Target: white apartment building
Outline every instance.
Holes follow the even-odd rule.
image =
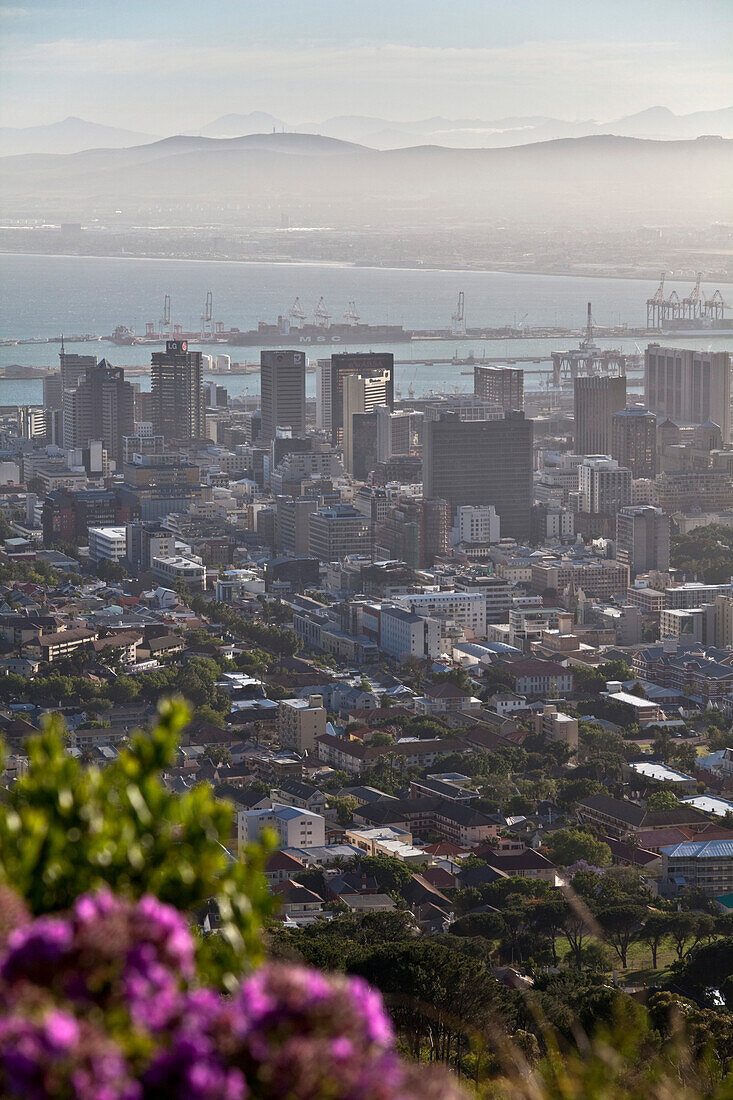
[[[173,587],[176,582],[183,581],[193,592],[203,592],[206,587],[206,568],[200,561],[196,561],[186,557],[178,556],[165,557],[155,556],[151,563],[153,577],[155,581],[166,587]]]
[[[94,527],[88,529],[89,539],[89,551],[92,561],[99,563],[104,560],[118,563],[126,556],[127,538],[126,526],[114,527]]]
[[[462,505],[457,508],[453,525],[450,535],[452,545],[456,546],[462,543],[498,543],[500,539],[500,519],[493,505],[484,505],[478,506]]]
[[[382,651],[397,658],[403,658],[409,655],[421,658],[434,658],[440,654],[441,636],[440,624],[436,619],[399,608],[383,607],[380,612],[380,637],[379,646]]]
[[[631,505],[631,472],[629,468],[619,466],[618,461],[606,455],[586,456],[578,468],[578,486],[581,511],[589,513],[614,515],[622,508]]]
[[[399,603],[418,615],[429,616],[437,616],[451,619],[474,636],[482,638],[486,636],[486,597],[480,592],[450,591],[429,591],[419,594],[408,594],[399,597]]]
[[[314,694],[307,699],[296,698],[281,700],[278,705],[278,732],[280,743],[284,748],[293,750],[301,755],[306,752],[312,756],[316,749],[315,738],[326,733],[326,710],[323,704],[323,696]]]
[[[325,846],[325,820],[322,815],[303,809],[274,802],[271,808],[240,810],[237,815],[238,833],[238,841],[240,852],[247,843],[257,841],[265,830],[272,830],[278,838],[278,848],[310,848]]]

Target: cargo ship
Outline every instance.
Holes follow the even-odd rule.
[[[387,344],[409,342],[412,337],[412,333],[397,325],[378,325],[360,324],[356,325],[334,324],[328,326],[306,325],[296,327],[290,326],[285,318],[278,318],[278,324],[269,324],[261,322],[256,330],[230,333],[228,344],[238,346],[312,346],[336,344]]]
[[[228,337],[228,344],[239,346],[313,346],[335,344],[383,344],[409,342],[413,334],[399,325],[373,325],[362,323],[353,301],[350,301],[341,323],[332,323],[321,297],[314,312],[312,324],[307,322],[298,298],[287,315],[279,315],[276,325],[260,321],[256,330],[231,332]]]

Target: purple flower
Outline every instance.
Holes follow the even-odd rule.
[[[62,1011],[54,1011],[46,1017],[44,1025],[45,1037],[51,1049],[60,1053],[66,1051],[78,1042],[79,1034],[79,1029],[76,1019],[71,1015]]]
[[[67,921],[55,918],[41,917],[29,925],[15,930],[10,934],[5,955],[0,966],[0,979],[9,985],[21,979],[29,979],[43,985],[52,977],[53,967],[70,950],[73,939],[72,927]]]
[[[348,990],[357,1010],[364,1022],[369,1040],[387,1048],[392,1042],[394,1037],[391,1022],[384,1009],[382,998],[378,991],[370,986],[364,979],[357,977],[351,977],[348,983]]]

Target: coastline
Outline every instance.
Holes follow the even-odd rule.
[[[588,272],[547,270],[539,268],[519,268],[509,265],[493,265],[489,267],[463,266],[445,266],[437,264],[401,265],[388,265],[361,263],[345,260],[297,260],[230,258],[204,258],[140,255],[56,253],[10,250],[0,248],[0,256],[19,257],[34,257],[41,259],[132,261],[171,263],[209,264],[216,265],[227,264],[251,266],[271,266],[297,268],[340,268],[369,271],[452,273],[467,275],[473,274],[495,274],[572,279],[616,280],[642,283],[658,281],[658,275],[633,275],[610,272]],[[668,281],[670,285],[678,284],[685,287],[689,279],[679,278]],[[716,284],[727,286],[733,284],[733,279],[716,278]]]

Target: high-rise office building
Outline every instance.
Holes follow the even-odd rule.
[[[87,448],[92,440],[101,440],[109,456],[121,465],[124,457],[124,438],[132,434],[134,425],[134,397],[132,385],[124,380],[124,370],[110,365],[105,358],[87,370],[85,379],[79,382],[75,389],[64,390],[63,428],[64,448]]]
[[[316,372],[316,428],[330,432],[332,427],[331,414],[331,359],[317,359]]]
[[[344,378],[353,374],[367,374],[375,371],[388,373],[387,399],[384,403],[392,410],[394,403],[394,354],[382,352],[371,353],[340,353],[332,356],[330,376],[331,386],[331,423],[332,443],[337,446],[343,442],[344,411],[343,406]]]
[[[509,366],[476,364],[474,368],[474,395],[486,403],[499,405],[504,410],[520,410],[524,408],[524,369]]]
[[[615,413],[626,407],[626,376],[582,376],[574,378],[575,453],[585,455],[607,455],[611,454],[612,418]]]
[[[618,462],[607,455],[587,456],[578,468],[579,479],[580,511],[595,514],[614,515],[622,508],[631,505],[631,470],[620,466]]]
[[[63,392],[62,377],[60,372],[55,372],[43,378],[43,406],[46,411],[61,411],[63,408]]]
[[[444,500],[436,499],[430,500],[401,496],[389,507],[383,521],[376,526],[375,541],[375,557],[399,560],[411,568],[431,568],[437,556],[447,553],[449,546],[449,504]]]
[[[633,478],[654,479],[657,471],[657,449],[656,416],[642,406],[638,405],[617,411],[612,416],[611,455],[622,466],[631,469]]]
[[[653,570],[665,573],[669,570],[670,538],[670,518],[659,508],[647,505],[624,507],[618,512],[616,522],[616,557],[618,561],[629,566],[631,576]]]
[[[151,373],[152,383],[152,419],[155,433],[170,439],[188,440],[205,438],[206,432],[202,353],[189,351],[187,340],[168,340],[166,344],[166,351],[153,353]]]
[[[412,414],[409,410],[401,411],[392,411],[386,406],[378,406],[375,410],[377,421],[377,462],[387,462],[393,455],[406,455],[410,453],[412,437]]]
[[[200,467],[190,464],[185,457],[176,453],[135,455],[133,462],[124,464],[124,483],[120,491],[123,500],[131,505],[142,520],[156,520],[172,512],[187,512],[193,504],[202,502],[205,490],[200,485]]]
[[[268,442],[275,436],[277,427],[290,427],[294,436],[306,436],[305,391],[306,357],[304,352],[291,350],[267,350],[261,352],[261,442]]]
[[[62,340],[61,349],[59,356],[60,364],[61,384],[63,389],[74,389],[78,383],[86,378],[87,371],[96,366],[97,360],[95,355],[82,355],[66,352]]]
[[[458,505],[493,504],[500,518],[502,535],[520,540],[529,539],[533,497],[532,474],[533,422],[518,411],[507,411],[502,419],[482,420],[463,420],[457,412],[437,413],[437,419],[426,419],[424,427],[423,454],[423,493],[426,499],[440,498],[449,502],[452,518]]]
[[[699,424],[711,421],[720,426],[724,444],[731,441],[731,361],[729,352],[709,352],[667,347],[651,343],[645,351],[645,403],[650,410],[663,418],[667,417],[679,423]]]
[[[369,472],[364,470],[365,461],[358,461],[359,470],[355,469],[355,438],[358,434],[363,441],[365,431],[368,434],[372,428],[374,458],[376,462],[376,448],[377,420],[374,410],[379,406],[387,408],[391,383],[391,375],[385,370],[368,370],[363,373],[347,375],[343,381],[343,439],[344,467],[347,473],[363,480]],[[366,425],[361,422],[361,431],[355,428],[355,417],[371,416]],[[357,449],[356,459],[363,458],[364,446]]]

